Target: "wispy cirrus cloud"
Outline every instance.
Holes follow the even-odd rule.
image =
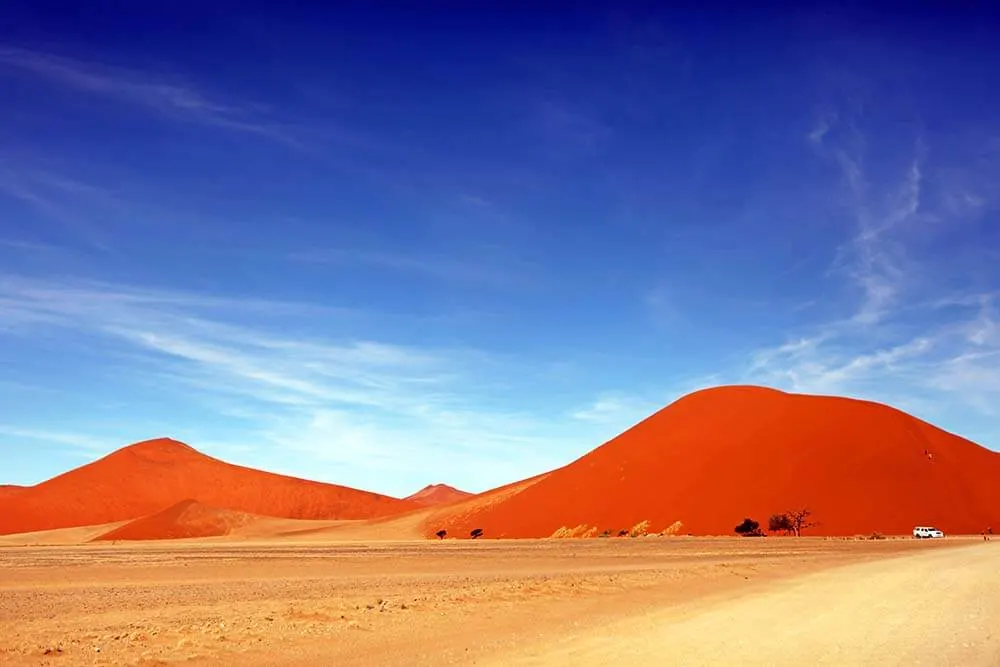
[[[571,416],[577,420],[599,424],[610,424],[619,425],[623,423],[636,422],[646,417],[655,411],[663,407],[663,404],[634,395],[622,392],[605,392],[600,395],[591,403],[572,412]]]
[[[843,279],[855,295],[838,319],[811,323],[786,342],[755,351],[741,379],[808,393],[852,395],[886,402],[931,417],[968,413],[995,414],[1000,398],[1000,337],[997,333],[996,294],[980,291],[984,277],[969,275],[964,292],[936,280],[935,267],[916,251],[916,244],[935,245],[935,234],[943,236],[930,258],[939,263],[955,251],[941,232],[971,223],[978,211],[974,206],[954,206],[955,197],[966,199],[957,167],[946,169],[928,163],[925,142],[917,135],[908,151],[890,150],[875,136],[864,136],[855,123],[836,120],[843,115],[827,114],[808,137],[818,154],[837,166],[846,196],[842,203],[852,227],[848,242],[838,250],[830,276]],[[963,275],[954,262],[944,261],[952,280]],[[975,165],[969,167],[968,183],[980,182],[982,176]],[[877,157],[881,170],[866,166]],[[934,178],[944,172],[948,179]]]
[[[868,172],[866,163],[879,148],[873,147],[851,119],[842,119],[840,114],[827,113],[808,136],[809,141],[819,155],[838,166],[845,191],[845,205],[855,226],[849,243],[840,248],[835,268],[845,272],[861,291],[862,297],[853,318],[860,324],[875,324],[906,290],[907,260],[904,241],[899,238],[906,231],[899,228],[919,221],[923,176],[922,165],[925,151],[922,138],[918,135],[914,139],[911,155],[906,158],[902,174],[889,174],[889,179],[878,179]]]
[[[252,449],[250,462],[296,474],[350,482],[367,488],[403,493],[419,480],[446,478],[483,489],[562,463],[561,449],[578,450],[580,431],[554,423],[537,414],[494,406],[488,395],[490,360],[486,352],[456,348],[435,349],[347,334],[358,324],[345,313],[308,304],[257,301],[91,283],[46,283],[8,278],[0,281],[0,334],[32,338],[41,330],[100,356],[106,384],[124,379],[191,404],[192,399],[213,417],[198,422],[226,421],[225,438],[205,433],[204,440]],[[345,331],[339,336],[310,334],[321,322],[324,329]]]
[[[482,284],[502,287],[522,283],[532,267],[520,261],[508,259],[502,260],[470,254],[462,257],[451,254],[408,254],[395,252],[332,248],[290,253],[289,260],[302,262],[346,267],[368,267],[390,271],[394,273],[416,275],[436,280]]]
[[[15,163],[0,156],[0,196],[15,200],[38,215],[57,224],[92,247],[106,250],[109,246],[107,234],[102,225],[95,223],[95,217],[105,218],[111,215],[121,215],[125,209],[124,203],[110,190],[48,170]],[[91,215],[95,211],[101,215]],[[9,224],[17,224],[14,219]],[[19,239],[19,243],[28,243]]]
[[[0,424],[0,436],[26,441],[52,443],[71,448],[87,455],[101,455],[107,453],[107,442],[98,437],[90,436],[77,433],[49,430],[42,430],[30,428],[18,428]]]
[[[300,149],[307,147],[293,135],[288,124],[262,114],[260,108],[247,104],[223,102],[189,84],[164,81],[148,73],[12,46],[0,46],[0,68],[46,81],[54,85],[146,109],[167,118],[256,135]]]

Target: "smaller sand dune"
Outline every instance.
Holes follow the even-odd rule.
[[[0,535],[0,547],[53,546],[60,546],[81,545],[91,542],[100,536],[123,525],[124,521],[111,523],[79,527],[54,529],[6,535]]]
[[[446,504],[472,496],[473,494],[445,484],[432,484],[425,487],[419,491],[403,499],[405,501],[412,501],[425,506],[432,506]]]
[[[27,488],[22,486],[5,484],[0,484],[0,498],[5,497],[9,497],[14,495],[25,488]]]
[[[214,537],[229,535],[233,531],[259,520],[255,515],[207,506],[191,498],[180,502],[160,512],[131,521],[97,537],[94,541],[131,540],[157,540]]]

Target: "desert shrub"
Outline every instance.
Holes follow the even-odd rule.
[[[634,538],[635,537],[644,536],[648,534],[649,522],[648,520],[643,520],[632,527],[629,531],[629,536]]]
[[[742,522],[733,529],[738,534],[745,537],[752,537],[763,536],[763,533],[760,529],[759,522],[756,521],[750,518],[745,518],[743,522]]]
[[[612,533],[612,529],[607,529],[600,533],[598,537],[605,538],[610,537]]]
[[[470,537],[473,539],[477,539],[482,536],[484,532],[482,528],[474,528],[470,533]]]
[[[630,534],[628,529],[623,529],[618,532],[617,536],[620,537],[626,537]]]
[[[886,539],[884,535],[877,531],[871,533],[867,539],[872,540],[882,540]]]
[[[443,529],[438,531],[434,534],[440,539],[444,539],[445,538],[447,534],[447,530]]]

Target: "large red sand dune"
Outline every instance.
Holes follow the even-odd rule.
[[[15,485],[2,484],[0,487],[0,498],[3,498],[11,496],[25,488],[21,486]]]
[[[158,513],[137,519],[97,537],[94,541],[135,540],[155,540],[205,537],[226,536],[233,530],[253,522],[257,517],[246,513],[210,507],[188,498]]]
[[[1000,529],[1000,455],[885,405],[843,398],[799,395],[756,387],[722,387],[689,394],[574,462],[487,504],[472,499],[435,511],[424,524],[425,536],[445,527],[452,536],[467,536],[472,528],[483,528],[487,537],[546,537],[561,529],[583,526],[615,531],[649,520],[651,531],[660,531],[680,520],[682,534],[730,534],[743,517],[754,517],[765,529],[770,514],[807,506],[819,524],[805,535],[906,534],[916,525],[934,525],[949,533],[977,533],[989,526]]]
[[[346,487],[283,476],[230,464],[207,456],[180,442],[168,439],[158,439],[138,443],[116,451],[101,459],[34,486],[0,497],[0,534],[6,534],[118,522],[146,516],[159,512],[181,501],[193,498],[209,506],[266,516],[306,519],[365,519],[402,512],[421,507],[415,503]]]
[[[419,491],[405,498],[404,500],[412,501],[424,506],[432,506],[446,504],[470,497],[472,494],[445,484],[433,484],[425,487]]]

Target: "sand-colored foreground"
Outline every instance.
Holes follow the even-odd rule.
[[[779,583],[736,600],[711,603],[703,601],[644,614],[610,626],[595,635],[571,635],[550,646],[497,657],[482,664],[567,665],[647,664],[708,665],[925,665],[1000,666],[1000,549],[979,543],[978,547],[942,551],[833,569]]]
[[[145,664],[252,665],[518,664],[526,661],[547,664],[737,664],[813,664],[824,658],[838,664],[920,664],[914,657],[925,656],[924,664],[998,664],[1000,542],[888,540],[646,538],[617,540],[459,541],[340,545],[242,544],[187,542],[0,549],[0,663],[7,665]]]

